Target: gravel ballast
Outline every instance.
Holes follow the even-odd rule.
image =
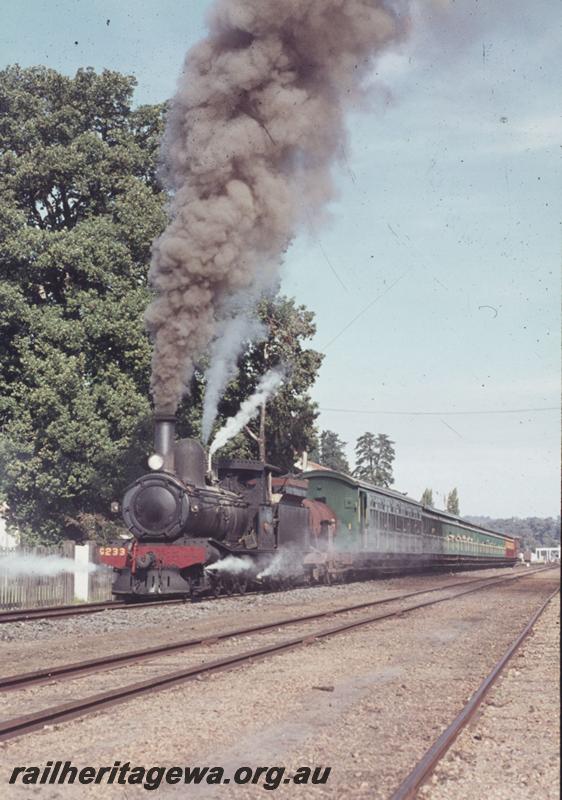
[[[442,575],[423,575],[329,586],[318,586],[268,594],[256,594],[176,605],[108,610],[91,615],[0,624],[0,658],[3,676],[20,672],[24,662],[27,670],[78,660],[127,651],[137,647],[147,647],[214,630],[226,630],[291,615],[300,616],[311,610],[319,610],[384,598],[407,591],[447,585],[458,582],[517,574],[522,571],[502,568]]]
[[[447,755],[440,763],[428,784],[420,790],[419,797],[425,800],[480,800],[485,797],[489,800],[556,800],[560,797],[560,672],[559,665],[560,643],[560,603],[558,595],[549,605],[529,636],[489,694],[477,717],[460,735]]]
[[[308,787],[280,786],[275,797],[385,798],[455,715],[540,602],[554,587],[553,573],[543,573],[354,631],[167,691],[7,743],[2,747],[0,779],[4,786],[9,768],[17,764],[44,764],[47,760],[70,759],[77,765],[111,765],[116,759],[138,765],[220,765],[228,771],[242,765],[283,765],[290,771],[301,765],[330,765],[333,769],[327,786]],[[357,584],[346,587],[329,587],[305,606],[288,593],[267,596],[252,614],[262,620],[270,602],[279,618],[287,613],[287,604],[294,602],[294,613],[312,610],[309,605],[320,607],[368,599],[366,590]],[[261,786],[234,787],[210,787],[161,786],[157,797],[262,797],[268,794]],[[41,798],[91,797],[92,786],[34,787]],[[95,786],[96,796],[134,800],[148,795],[141,787]],[[414,590],[424,578],[387,581],[375,588],[378,593]],[[126,649],[132,649],[143,629],[128,626]],[[10,787],[10,797],[23,797],[30,787]],[[115,682],[117,673],[105,673],[104,681],[109,690]],[[236,628],[249,621],[230,610],[230,621],[236,616]],[[39,702],[41,686],[27,692]],[[178,639],[178,628],[168,630],[168,639]],[[174,656],[175,669],[185,660]],[[220,601],[222,612],[226,606],[235,600]],[[30,641],[18,643],[32,652]],[[426,585],[435,585],[438,576],[431,577]]]

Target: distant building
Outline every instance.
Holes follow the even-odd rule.
[[[310,460],[305,452],[298,461],[295,462],[294,466],[297,471],[301,472],[321,470],[330,470],[330,468]]]
[[[537,548],[531,555],[531,562],[549,562],[560,561],[561,553],[561,546],[556,547],[545,547]]]
[[[18,543],[17,538],[7,532],[6,525],[5,515],[7,508],[6,504],[0,504],[0,549],[10,549],[16,547]]]

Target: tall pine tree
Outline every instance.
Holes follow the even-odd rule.
[[[318,438],[318,443],[317,447],[311,455],[312,459],[317,461],[323,466],[331,469],[349,474],[350,470],[345,451],[346,442],[342,441],[337,433],[328,429],[322,431]]]
[[[374,435],[373,433],[367,432],[357,439],[355,451],[356,455],[356,467],[353,473],[356,477],[382,487],[389,488],[393,483],[393,464],[395,457],[394,442],[385,434]]]
[[[433,507],[434,505],[433,492],[431,488],[426,488],[423,493],[420,502],[424,505]]]
[[[446,503],[446,510],[452,514],[459,516],[460,512],[459,498],[457,489],[456,487],[451,490],[447,496]]]

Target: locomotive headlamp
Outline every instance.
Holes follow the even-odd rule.
[[[151,470],[155,471],[159,470],[163,467],[164,461],[163,457],[157,453],[153,453],[148,459],[148,465]]]

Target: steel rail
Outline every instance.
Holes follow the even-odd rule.
[[[479,587],[474,587],[447,597],[426,601],[410,607],[345,623],[341,625],[302,635],[296,638],[228,656],[224,658],[153,677],[147,680],[123,686],[112,691],[94,695],[30,714],[6,720],[0,724],[0,742],[40,729],[49,724],[55,724],[65,721],[124,702],[132,698],[160,691],[204,675],[234,668],[240,665],[301,646],[311,644],[319,640],[386,619],[401,616],[412,611],[452,600],[462,596],[494,587],[502,583],[530,576],[526,574],[497,580]]]
[[[437,765],[441,761],[455,741],[461,731],[471,719],[500,675],[504,668],[517,651],[551,601],[560,592],[560,586],[548,597],[500,659],[496,663],[491,671],[454,720],[441,734],[391,796],[389,800],[409,800],[414,797],[421,785],[427,781]]]
[[[71,604],[67,605],[52,606],[4,611],[0,611],[0,624],[31,621],[41,619],[62,618],[102,612],[106,610],[114,610],[142,608],[163,605],[178,605],[190,602],[191,598],[185,597],[183,598],[168,598],[158,599],[142,602],[127,602],[119,600],[93,602],[80,605]],[[240,593],[236,592],[215,597],[202,597],[197,599],[221,600],[247,596],[259,593],[254,591]],[[494,564],[486,564],[482,569],[494,569]],[[388,576],[394,576],[399,573],[388,571]]]
[[[106,610],[114,610],[142,608],[162,605],[185,604],[185,599],[166,599],[135,603],[126,603],[122,601],[103,601],[78,605],[66,605],[34,608],[21,610],[0,612],[0,624],[4,624],[23,621],[32,621],[38,619],[45,619],[69,617],[102,612]]]
[[[523,575],[504,577],[491,576],[453,582],[442,586],[432,587],[389,597],[300,616],[284,618],[271,623],[266,623],[171,643],[154,647],[51,667],[35,671],[0,677],[0,691],[16,690],[61,679],[69,679],[91,673],[116,668],[148,659],[169,654],[202,645],[210,645],[222,640],[266,631],[283,626],[291,625],[360,610],[380,605],[407,599],[414,596],[448,590],[456,587],[497,580],[505,580],[531,576],[543,570],[539,569]]]
[[[138,601],[128,602],[122,600],[102,601],[89,603],[42,607],[4,611],[0,611],[0,624],[41,619],[77,616],[84,614],[96,613],[106,610],[130,610],[138,608],[146,608],[165,605],[181,605],[193,602],[193,598],[186,597],[165,597],[142,602]],[[216,597],[202,597],[196,599],[207,600],[221,600],[253,595],[259,592],[248,592],[227,594]]]
[[[34,608],[18,609],[0,612],[0,624],[38,619],[45,617],[60,615],[62,616],[83,613],[92,613],[116,606],[122,605],[117,601],[88,603],[81,606],[75,605],[46,606]]]
[[[81,605],[47,606],[36,608],[27,608],[10,611],[0,611],[0,625],[12,622],[31,622],[37,619],[49,619],[59,617],[72,617],[84,614],[95,614],[101,611],[112,611],[124,609],[130,610],[136,608],[147,608],[160,605],[178,605],[189,602],[189,598],[179,598],[166,598],[159,600],[151,600],[144,602],[127,603],[122,600],[102,600],[96,603],[85,603]],[[200,599],[226,600],[235,597],[243,597],[254,594],[259,592],[247,592],[239,593],[228,594],[217,597]],[[490,570],[494,567],[486,567]]]

